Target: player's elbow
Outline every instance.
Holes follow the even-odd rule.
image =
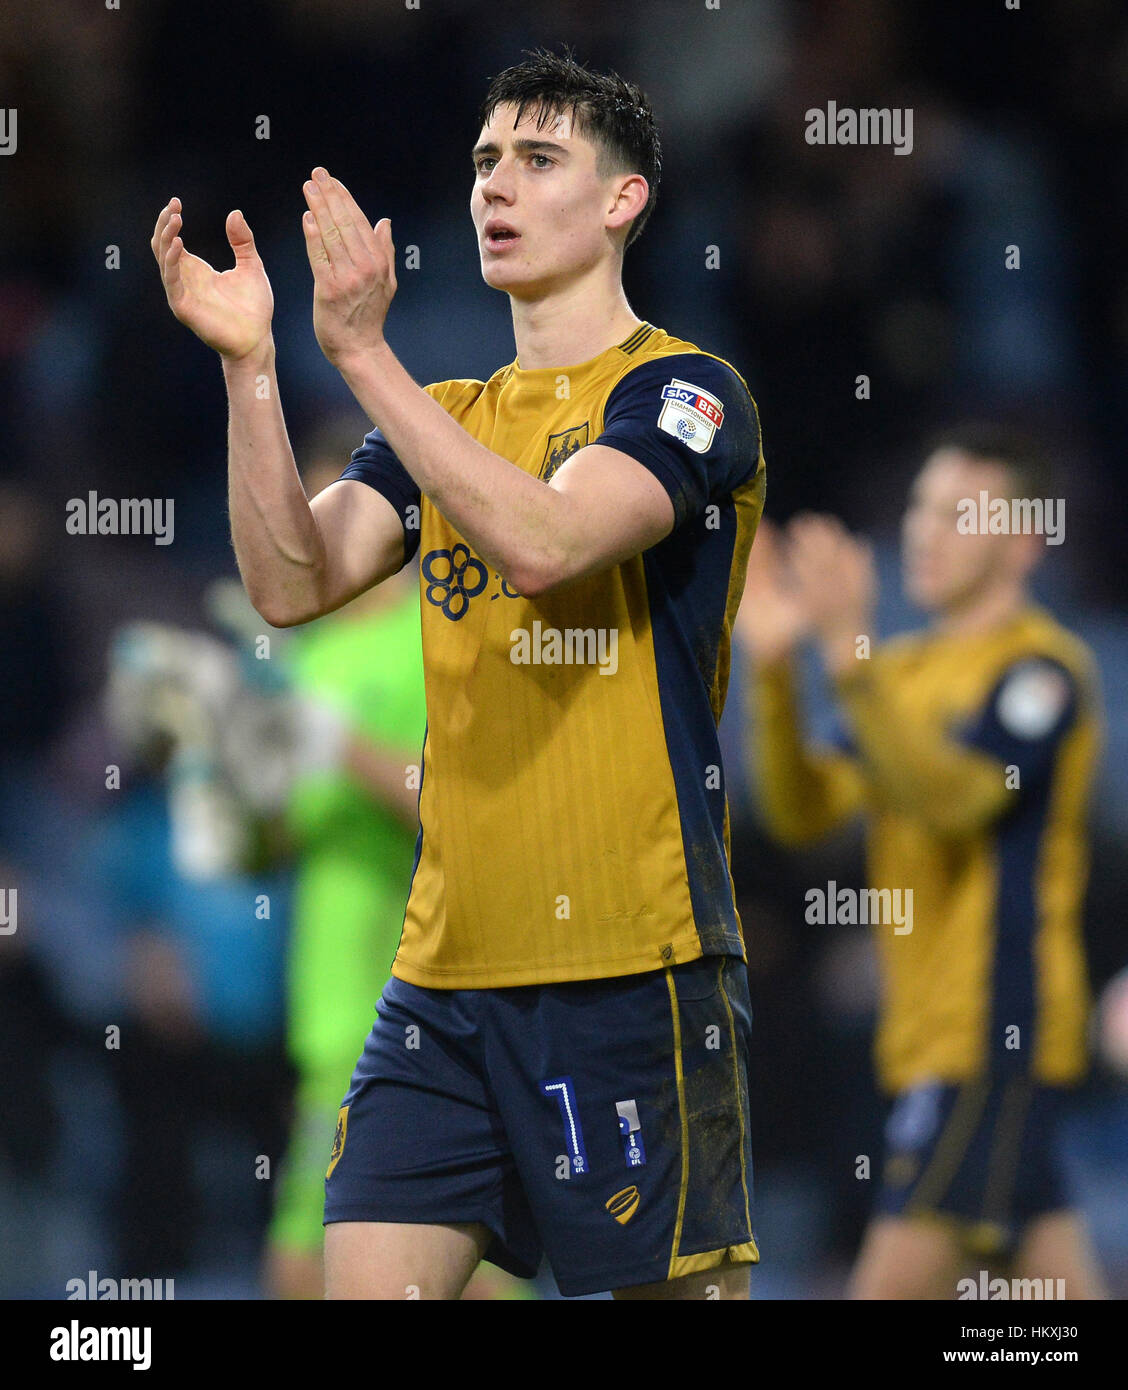
[[[536,598],[586,577],[599,573],[610,567],[616,556],[607,553],[603,547],[574,538],[554,537],[552,542],[518,557],[507,576],[509,583],[525,597]]]
[[[503,576],[508,587],[524,598],[536,599],[548,590],[542,576],[531,568],[518,567],[514,566],[507,569]]]
[[[523,597],[532,599],[539,598],[567,582],[571,576],[565,564],[558,558],[541,555],[523,557],[508,568],[505,577],[507,583]]]
[[[257,613],[271,628],[284,629],[299,626],[309,622],[320,616],[323,610],[309,604],[302,604],[278,595],[261,595],[249,594],[251,603]]]
[[[512,587],[516,589],[523,597],[530,599],[538,599],[551,591],[564,581],[554,580],[542,572],[536,572],[522,575],[510,581]]]
[[[256,610],[267,625],[275,629],[285,629],[300,626],[312,620],[317,615],[271,607],[262,607],[255,604]]]

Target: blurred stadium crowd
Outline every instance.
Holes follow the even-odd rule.
[[[341,174],[372,219],[391,215],[398,251],[418,247],[418,270],[401,270],[388,336],[417,381],[488,375],[514,355],[506,303],[482,286],[467,209],[476,114],[488,77],[535,44],[572,41],[582,62],[620,70],[649,92],[662,130],[666,164],[656,214],[626,263],[626,289],[638,314],[732,361],[748,379],[763,418],[770,518],[830,510],[878,545],[885,633],[920,620],[897,596],[897,522],[925,434],[953,417],[992,415],[1033,429],[1056,455],[1068,525],[1038,580],[1047,606],[1097,651],[1108,714],[1107,752],[1094,812],[1088,944],[1097,991],[1127,966],[1128,576],[1117,526],[1128,498],[1122,451],[1128,428],[1128,268],[1120,251],[1128,210],[1128,17],[1115,0],[1024,7],[724,0],[720,11],[675,0],[422,0],[251,0],[238,6],[166,0],[115,10],[63,0],[0,20],[0,92],[18,115],[18,147],[0,163],[0,886],[18,890],[19,930],[0,937],[0,1297],[55,1296],[86,1270],[176,1278],[177,1296],[256,1297],[263,1290],[262,1253],[298,1079],[286,1029],[291,890],[303,840],[282,814],[314,737],[299,731],[300,637],[254,657],[262,624],[214,581],[234,575],[225,515],[225,415],[221,373],[203,346],[170,319],[147,242],[168,196],[182,198],[188,247],[224,265],[223,216],[241,206],[255,231],[275,292],[280,386],[300,462],[311,463],[327,428],[358,444],[367,426],[313,339],[300,186],[315,162]],[[858,836],[798,856],[775,848],[759,829],[744,769],[740,662],[735,662],[723,730],[733,811],[733,865],[749,952],[757,1041],[752,1080],[760,1266],[754,1297],[839,1297],[871,1197],[852,1160],[878,1143],[881,1113],[869,1066],[876,978],[865,928],[808,927],[801,908],[807,884],[863,881]],[[1128,1085],[1099,1063],[1070,1124],[1070,1171],[1116,1293],[1128,1293]],[[914,109],[913,154],[807,145],[803,113],[828,102]],[[174,498],[175,538],[68,534],[65,504],[94,490],[102,497]],[[205,764],[238,716],[242,754],[273,787],[185,789],[192,727]],[[385,919],[368,948],[388,965],[399,922]],[[811,674],[815,716],[829,708]]]

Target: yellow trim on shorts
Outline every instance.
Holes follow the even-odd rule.
[[[996,1218],[1003,1216],[1013,1196],[1025,1123],[1034,1088],[1033,1079],[1027,1075],[1008,1080],[1000,1106],[1000,1112],[990,1152],[981,1219],[990,1226],[1003,1224]]]
[[[922,1209],[931,1209],[935,1201],[946,1191],[965,1156],[980,1120],[990,1091],[990,1079],[982,1079],[962,1086],[952,1113],[939,1138],[932,1159],[915,1187],[913,1197],[905,1207],[905,1216],[921,1215]]]
[[[679,1257],[671,1262],[669,1279],[677,1278],[711,1269],[726,1264],[759,1263],[760,1255],[754,1239],[739,1244],[727,1246],[711,1251]]]
[[[689,1129],[687,1108],[685,1098],[685,1086],[680,1017],[676,988],[671,970],[667,968],[664,973],[670,998],[674,1041],[675,1076],[680,1120],[681,1146],[681,1178],[677,1213],[667,1279],[673,1278],[679,1262],[678,1253],[683,1226],[689,1179]],[[692,1259],[700,1257],[686,1257]]]

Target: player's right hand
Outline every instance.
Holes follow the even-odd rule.
[[[160,269],[169,306],[177,319],[191,329],[203,342],[230,360],[245,357],[268,341],[273,311],[273,294],[248,224],[240,211],[232,211],[226,219],[226,234],[235,256],[235,267],[219,273],[199,257],[187,252],[180,234],[182,223],[180,199],[174,197],[160,212],[150,244]]]
[[[759,525],[749,559],[743,597],[734,625],[736,633],[757,665],[768,665],[790,658],[799,642],[809,634],[810,622],[802,597],[790,579],[785,550],[774,525],[763,518]]]

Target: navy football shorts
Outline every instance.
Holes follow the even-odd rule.
[[[958,1085],[930,1083],[908,1089],[895,1099],[886,1127],[886,1156],[877,1212],[908,1217],[940,1214],[954,1219],[968,1252],[999,1256],[1009,1254],[1024,1225],[1039,1215],[1069,1207],[1058,1138],[1064,1091],[1039,1085],[1027,1075],[980,1076]]]
[[[493,1237],[485,1258],[516,1275],[532,1277],[546,1252],[562,1294],[571,1296],[661,1281],[725,1264],[759,1261],[752,1223],[747,1052],[751,1018],[745,965],[737,958],[715,956],[657,971],[593,982],[466,990],[423,989],[392,977],[377,1006],[378,1015],[343,1102],[326,1181],[325,1222],[485,1223]]]

